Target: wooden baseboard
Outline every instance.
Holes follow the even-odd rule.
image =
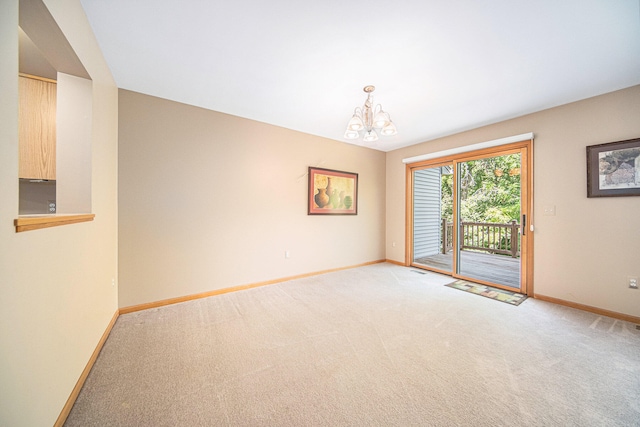
[[[64,424],[92,368],[117,319],[119,315],[119,311],[116,311],[114,315],[103,334],[97,346],[80,376],[67,401],[53,427],[62,427]]]
[[[593,313],[637,324],[640,324],[640,317],[625,314],[607,310],[582,304],[560,299],[539,294],[535,294],[533,298],[548,302]]]
[[[377,260],[356,265],[331,269],[287,277],[271,280],[226,288],[195,294],[178,297],[152,302],[120,308],[119,314],[125,314],[150,309],[174,304],[214,296],[232,292],[254,288],[278,283],[286,281],[298,279],[344,270],[370,265],[386,262],[386,260]]]
[[[534,294],[533,298],[552,303],[569,307],[617,319],[637,324],[640,324],[640,317],[629,315],[595,307],[547,296],[538,294]],[[401,266],[406,266],[404,263],[388,259],[385,262]],[[447,274],[446,272],[442,272],[442,274]]]

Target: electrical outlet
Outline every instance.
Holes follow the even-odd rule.
[[[288,258],[286,259],[290,258],[290,251],[286,250],[288,251],[285,251],[285,258]]]
[[[396,247],[396,242],[393,242],[392,245],[392,247]]]
[[[628,276],[628,284],[629,288],[638,290],[638,277],[636,277]]]
[[[112,278],[111,285],[114,286],[115,286],[115,278]]]

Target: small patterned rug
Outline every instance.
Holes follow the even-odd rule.
[[[470,282],[463,280],[459,280],[454,282],[445,285],[445,286],[461,290],[513,305],[517,306],[523,302],[528,296],[519,293]]]

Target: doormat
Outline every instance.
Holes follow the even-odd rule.
[[[474,283],[463,280],[458,280],[458,281],[447,284],[445,286],[461,290],[506,303],[517,306],[523,302],[528,297],[525,295],[510,291]]]

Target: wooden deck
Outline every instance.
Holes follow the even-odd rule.
[[[459,263],[460,269],[459,275],[520,289],[520,258],[514,258],[509,256],[466,251],[461,251]],[[453,253],[449,252],[446,254],[437,254],[432,256],[419,258],[413,261],[414,263],[444,271],[452,272]]]

